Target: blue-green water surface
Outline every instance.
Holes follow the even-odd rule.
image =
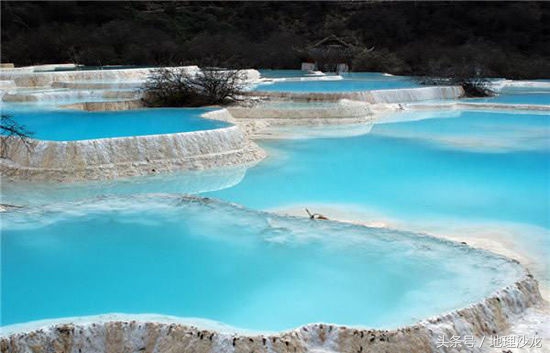
[[[431,119],[375,125],[369,134],[353,137],[265,141],[261,144],[269,150],[270,156],[267,160],[249,171],[243,181],[234,187],[207,194],[260,209],[274,208],[295,204],[336,203],[370,205],[396,213],[410,215],[443,214],[461,217],[486,218],[522,222],[549,228],[550,146],[550,116],[539,114],[518,114],[502,112],[463,112],[457,117]]]
[[[294,328],[309,323],[320,322],[367,327],[396,327],[476,302],[521,275],[520,267],[508,260],[462,246],[403,232],[273,216],[215,202],[186,200],[178,196],[101,198],[99,199],[10,212],[2,216],[2,325],[45,319],[117,312],[162,314],[219,321],[234,327],[258,331],[274,331]]]
[[[514,111],[440,111],[430,119],[414,121],[414,115],[396,115],[394,122],[376,124],[368,134],[348,137],[265,140],[258,143],[269,152],[269,157],[251,169],[182,177],[175,175],[109,181],[108,188],[97,182],[47,187],[39,184],[16,187],[7,182],[2,184],[2,202],[21,204],[27,207],[2,214],[2,325],[41,319],[117,312],[150,313],[203,318],[253,330],[280,330],[318,321],[372,327],[397,327],[475,302],[514,280],[518,269],[502,259],[458,245],[388,229],[365,228],[277,216],[210,201],[192,202],[173,195],[139,196],[135,194],[187,192],[234,202],[256,210],[325,205],[371,208],[397,219],[441,222],[446,219],[466,226],[476,221],[505,226],[515,224],[542,230],[543,238],[526,231],[512,234],[517,244],[528,244],[541,260],[550,250],[550,117],[546,112]],[[535,277],[548,281],[544,268]]]
[[[477,102],[497,103],[502,104],[518,104],[541,105],[550,105],[550,88],[523,87],[523,88],[515,87],[517,88],[506,88],[504,89],[493,97],[481,98],[473,98],[467,99],[468,101]]]
[[[267,83],[256,85],[255,90],[261,91],[306,92],[338,92],[361,91],[387,89],[406,88],[421,87],[413,78],[401,76],[390,76],[379,73],[349,73],[341,74],[343,80],[319,80],[297,81],[280,81],[272,83]]]
[[[9,115],[18,123],[22,125],[31,133],[33,138],[42,140],[65,141],[134,136],[164,134],[215,129],[229,125],[224,122],[201,118],[200,115],[212,110],[210,109],[196,108],[181,108],[179,109],[147,109],[116,112],[97,112],[54,110],[25,111],[21,109],[7,110],[2,112]]]

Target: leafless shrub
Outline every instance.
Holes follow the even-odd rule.
[[[154,70],[144,87],[144,100],[146,105],[155,107],[166,106],[173,107],[190,106],[194,107],[199,106],[223,104],[227,104],[236,101],[238,96],[243,88],[246,76],[241,70],[231,70],[215,68],[204,68],[200,71],[196,73],[191,73],[183,69],[176,68],[172,69],[162,68]]]
[[[479,77],[471,77],[453,76],[444,78],[436,77],[422,77],[418,79],[418,83],[425,85],[433,85],[437,86],[442,85],[454,85],[461,86],[464,90],[466,97],[490,97],[496,94],[492,88],[488,79]]]
[[[20,140],[30,153],[32,147],[30,137],[34,134],[27,130],[25,126],[21,125],[15,121],[10,116],[6,114],[2,114],[0,120],[0,157],[6,159],[10,141],[16,140]]]

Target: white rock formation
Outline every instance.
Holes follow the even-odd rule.
[[[284,135],[289,138],[288,131],[283,131],[278,128],[283,127],[311,127],[331,125],[357,125],[362,124],[370,128],[373,121],[373,114],[369,105],[363,102],[354,101],[342,99],[337,102],[326,104],[321,106],[313,104],[280,101],[277,105],[261,104],[250,107],[232,107],[228,108],[232,120],[228,121],[238,124],[251,138],[265,138],[271,136],[279,136]]]
[[[113,84],[118,83],[132,82],[133,84],[145,82],[154,69],[150,68],[130,69],[87,70],[75,71],[38,71],[33,67],[21,68],[0,70],[0,80],[13,80],[18,87],[49,87],[63,85],[68,86],[77,82],[81,85],[92,84],[96,84],[100,82]],[[257,83],[260,79],[260,73],[256,70],[248,69],[242,71],[245,77],[244,79],[246,84]],[[196,66],[184,66],[182,67],[171,67],[166,69],[177,70],[183,70],[191,74],[197,73],[200,69]]]
[[[464,95],[464,90],[459,86],[438,86],[436,87],[427,87],[400,89],[377,90],[350,92],[322,93],[281,92],[250,92],[249,95],[255,95],[278,98],[283,98],[306,101],[336,101],[340,99],[347,99],[372,103],[403,103],[430,100],[457,99]]]
[[[19,139],[2,137],[7,143],[2,145],[0,164],[1,175],[10,179],[41,180],[88,180],[109,179],[123,176],[144,175],[177,170],[197,170],[225,166],[231,166],[257,162],[265,157],[265,152],[247,138],[237,126],[231,126],[226,128],[169,134],[97,139],[73,141],[52,141],[30,140],[30,149]],[[225,110],[216,114],[228,114]]]
[[[21,68],[18,70],[6,70],[0,71],[0,80],[13,80],[18,87],[50,87],[55,82],[72,82],[76,81],[111,82],[129,81],[133,82],[140,81],[145,81],[151,73],[152,69],[147,68],[139,69],[86,70],[78,71],[60,71],[40,72],[33,69],[31,71]],[[193,73],[200,69],[196,66],[187,66],[177,68]]]
[[[160,353],[164,352],[231,353],[304,353],[308,352],[379,353],[385,352],[400,353],[429,353],[484,352],[477,345],[471,348],[463,347],[459,350],[455,347],[438,344],[442,337],[449,339],[453,336],[471,336],[474,342],[479,343],[487,336],[502,335],[527,308],[539,305],[541,301],[537,283],[527,272],[521,280],[499,291],[485,300],[462,309],[423,321],[411,326],[390,330],[365,329],[325,324],[310,324],[291,331],[269,334],[238,332],[229,332],[223,327],[202,326],[200,322],[192,323],[183,323],[178,320],[148,318],[138,315],[134,317],[95,317],[60,320],[50,324],[43,323],[37,327],[23,325],[8,330],[0,335],[0,351],[12,353],[73,352],[101,353],[130,352]]]

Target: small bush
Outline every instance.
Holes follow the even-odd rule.
[[[467,78],[469,79],[464,79],[457,81],[457,84],[461,85],[463,88],[467,97],[488,97],[495,96],[495,91],[491,88],[490,83],[487,79],[475,78]]]
[[[461,86],[464,90],[466,97],[490,97],[496,95],[495,91],[491,87],[490,82],[487,78],[473,77],[449,77],[445,78],[431,77],[422,77],[418,79],[418,83],[425,85],[433,85],[437,86],[444,85]]]
[[[168,69],[162,68],[154,71],[144,86],[144,101],[146,105],[154,107],[195,107],[209,105],[224,105],[236,101],[243,88],[246,78],[243,72],[239,70],[230,70],[215,68],[205,68],[196,73],[192,73],[180,68]]]

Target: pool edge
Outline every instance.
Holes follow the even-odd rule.
[[[251,332],[230,327],[222,324],[220,329],[209,325],[184,318],[144,319],[143,315],[126,315],[122,318],[107,319],[104,315],[75,318],[65,318],[0,327],[0,349],[10,352],[25,352],[37,345],[55,351],[76,351],[80,349],[86,352],[117,352],[126,349],[130,351],[161,352],[175,350],[179,352],[225,352],[227,348],[234,353],[247,352],[285,353],[313,351],[323,349],[344,352],[451,352],[453,347],[436,347],[441,336],[449,339],[453,336],[471,336],[481,341],[482,337],[500,335],[506,332],[527,309],[545,303],[539,291],[538,283],[525,266],[510,258],[477,248],[472,248],[517,264],[519,278],[510,284],[494,291],[484,299],[461,308],[424,319],[414,324],[390,330],[361,328],[323,323],[308,324],[294,329],[273,333]],[[245,210],[250,210],[239,204],[195,196],[166,195],[167,199],[182,198],[191,203],[216,202]],[[416,236],[424,236],[440,242],[469,247],[458,242],[429,235],[412,233]],[[268,215],[271,212],[251,210]],[[287,218],[301,218],[293,216],[283,216]],[[353,225],[360,228],[365,225]]]
[[[3,142],[8,142],[3,148],[4,158],[0,158],[0,174],[7,179],[32,181],[49,180],[62,181],[101,180],[185,170],[201,170],[222,167],[254,164],[266,157],[266,153],[257,144],[250,140],[237,125],[215,129],[166,134],[110,138],[74,141],[60,141],[28,140],[28,144],[18,138],[0,137]],[[207,118],[229,115],[226,109],[203,113],[200,117]]]
[[[527,309],[543,302],[538,289],[538,283],[526,268],[525,273],[521,279],[497,291],[480,302],[424,320],[412,325],[390,330],[368,329],[334,325],[322,323],[308,324],[292,330],[274,333],[221,332],[195,325],[174,322],[144,321],[137,316],[133,321],[130,314],[126,320],[93,320],[98,316],[84,317],[92,320],[82,323],[60,320],[53,324],[27,329],[22,328],[20,332],[0,333],[0,347],[2,351],[14,352],[27,352],[38,345],[45,351],[83,351],[88,352],[101,351],[106,352],[127,350],[131,351],[162,352],[167,349],[182,352],[219,352],[228,349],[233,352],[305,352],[317,349],[327,349],[342,352],[390,352],[451,352],[447,347],[437,347],[437,342],[443,337],[449,339],[453,336],[471,336],[481,341],[481,337],[501,334],[513,324],[514,320]]]

